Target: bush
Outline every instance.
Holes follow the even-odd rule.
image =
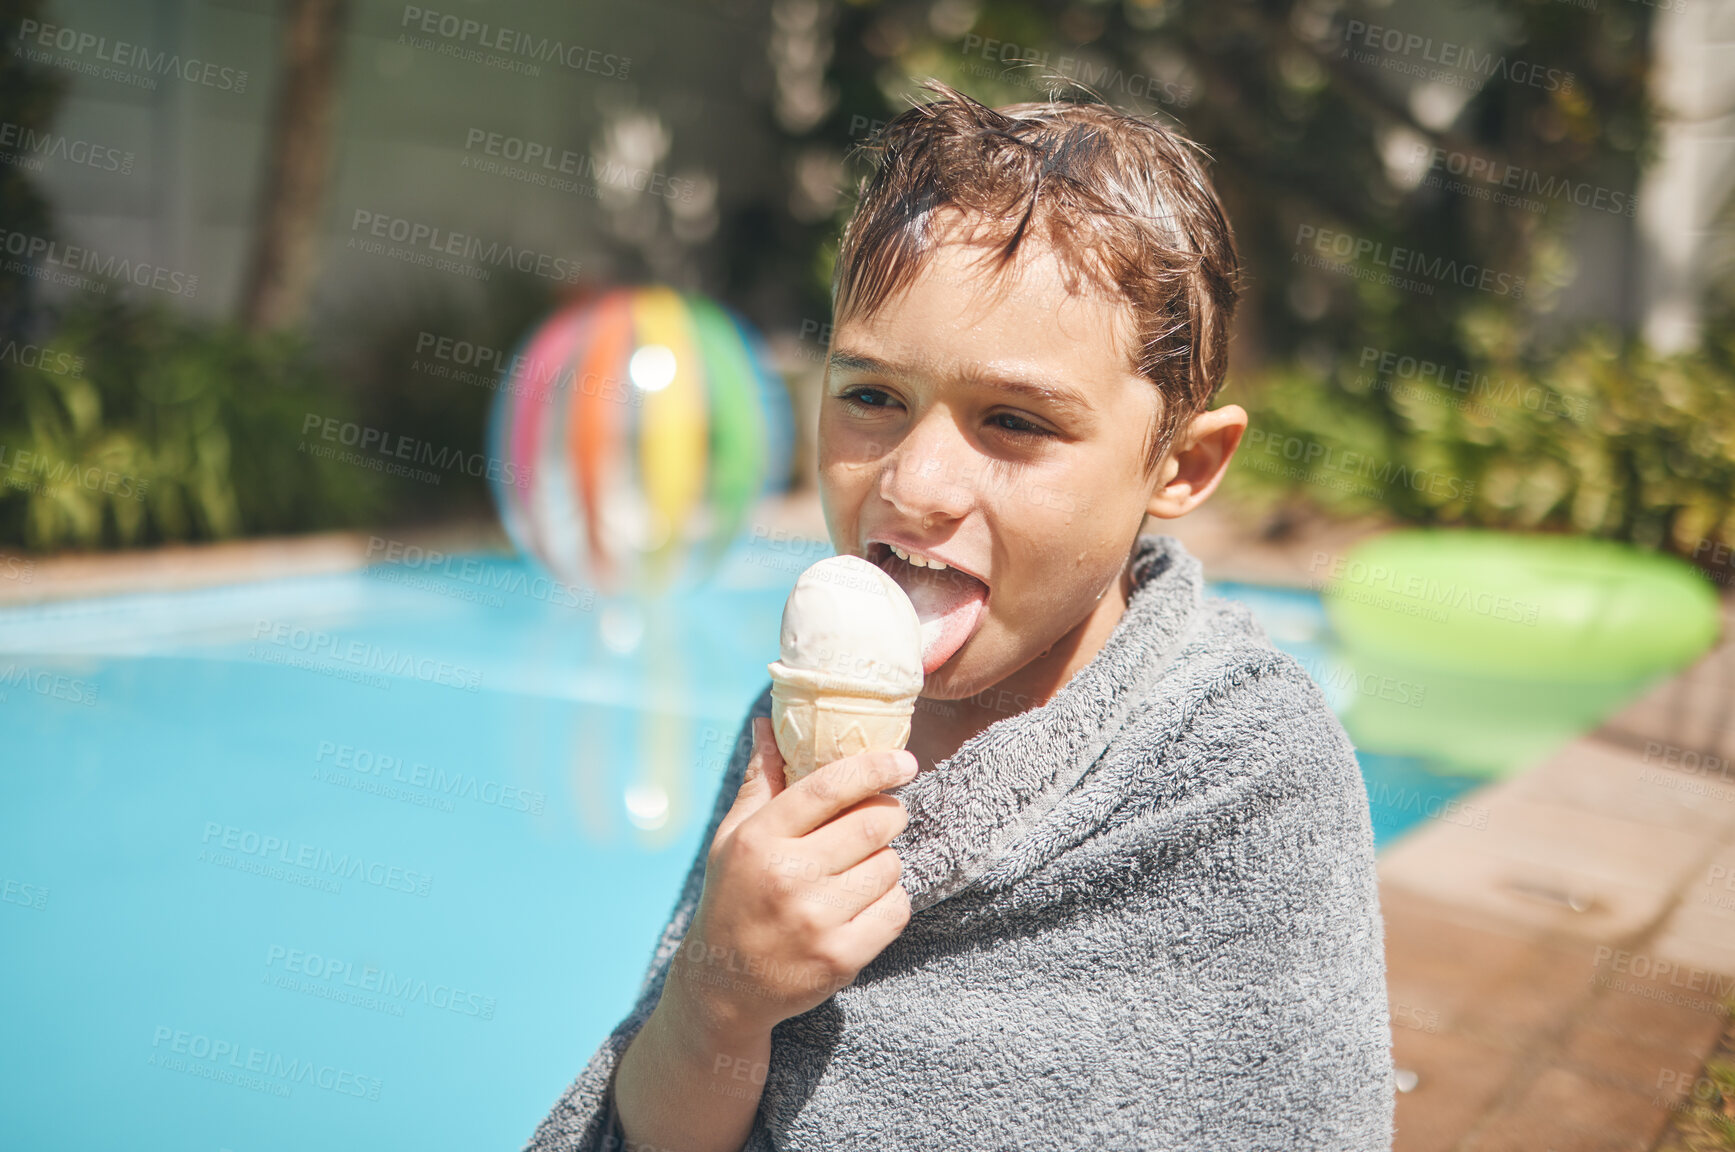
[[[18,340],[0,363],[0,537],[37,549],[134,545],[367,523],[384,505],[380,476],[361,469],[339,467],[300,451],[302,418],[309,411],[345,419],[350,408],[343,390],[297,337],[250,335],[233,326],[202,323],[120,298],[76,305],[51,336],[32,346]]]
[[[1579,332],[1562,349],[1522,353],[1506,321],[1490,314],[1474,322],[1470,344],[1479,351],[1476,362],[1459,366],[1383,358],[1371,350],[1325,377],[1294,367],[1268,374],[1247,388],[1251,428],[1225,486],[1227,494],[1264,509],[1297,503],[1334,515],[1381,515],[1412,523],[1580,533],[1701,558],[1735,540],[1735,335],[1722,334],[1695,351],[1665,356],[1599,329]]]

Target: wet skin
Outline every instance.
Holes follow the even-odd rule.
[[[845,315],[835,325],[819,403],[820,500],[834,547],[908,577],[908,568],[873,540],[889,534],[978,574],[990,588],[983,618],[960,650],[927,677],[908,745],[924,771],[999,718],[1042,704],[1095,657],[1124,612],[1130,588],[1127,558],[1146,514],[1170,519],[1193,509],[1214,491],[1246,426],[1246,413],[1234,404],[1201,414],[1182,427],[1154,475],[1142,474],[1145,437],[1160,413],[1157,387],[1131,370],[1132,311],[1122,299],[1069,276],[1052,251],[1028,238],[1015,263],[1000,277],[974,263],[982,251],[964,219],[953,212],[938,246],[911,285],[870,316]],[[1033,386],[1040,392],[1010,392],[1006,384]]]

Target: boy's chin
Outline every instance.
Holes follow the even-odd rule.
[[[993,683],[978,675],[972,676],[969,670],[970,653],[961,649],[948,662],[925,677],[920,697],[932,701],[958,701],[974,695]]]
[[[957,702],[988,693],[1024,666],[1010,667],[1003,661],[996,661],[990,652],[971,652],[971,642],[967,644],[945,664],[925,677],[920,697],[933,702]]]

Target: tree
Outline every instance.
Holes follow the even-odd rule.
[[[1572,194],[1586,185],[1630,196],[1652,131],[1647,89],[1649,9],[1642,5],[1580,5],[1501,0],[1445,5],[1347,5],[1338,0],[988,0],[868,0],[835,6],[835,45],[828,81],[840,94],[830,112],[790,148],[827,145],[841,155],[863,138],[864,128],[905,108],[916,77],[932,74],[991,104],[1044,99],[1076,80],[1122,108],[1175,122],[1215,158],[1214,178],[1236,228],[1250,283],[1239,355],[1244,367],[1303,356],[1321,366],[1370,344],[1451,362],[1471,354],[1463,321],[1491,304],[1534,320],[1553,308],[1556,285],[1547,267],[1576,211]],[[1373,245],[1403,247],[1528,280],[1521,295],[1495,295],[1465,278],[1437,277],[1423,293],[1320,270],[1294,258],[1321,229]],[[1497,202],[1503,178],[1529,190],[1530,208]],[[847,197],[837,216],[809,234],[808,243],[823,244],[848,210]]]
[[[0,0],[0,118],[18,137],[1,148],[22,160],[32,150],[28,142],[46,132],[64,92],[65,78],[32,66],[20,50],[19,35],[24,22],[41,22],[41,0]],[[47,239],[51,235],[52,217],[48,203],[30,178],[30,164],[15,162],[0,165],[0,217],[6,231]],[[0,275],[0,341],[22,340],[29,334],[34,278],[9,271]],[[5,366],[0,365],[0,388],[4,387]]]
[[[260,215],[241,298],[241,319],[253,331],[278,330],[296,325],[303,317],[316,272],[317,241],[325,189],[328,180],[335,113],[341,34],[347,16],[348,0],[285,0],[282,78],[269,134]]]

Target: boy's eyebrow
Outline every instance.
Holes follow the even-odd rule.
[[[1095,409],[1084,395],[1069,388],[1052,383],[1037,383],[1003,376],[973,368],[966,368],[961,377],[966,383],[993,389],[1050,405],[1064,414],[1083,418],[1092,415]],[[846,350],[833,350],[828,359],[829,368],[840,371],[891,376],[904,376],[912,374],[910,370],[865,354]]]

